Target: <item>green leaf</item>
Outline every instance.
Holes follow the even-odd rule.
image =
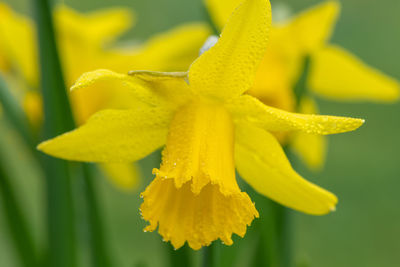
[[[77,265],[76,248],[76,237],[75,233],[70,170],[67,162],[42,155],[41,158],[46,180],[48,220],[48,257],[47,262],[48,266],[69,267],[73,267]],[[40,70],[40,77],[44,108],[44,138],[47,139],[72,129],[74,125],[71,110],[68,101],[55,41],[53,24],[50,7],[48,0],[34,0],[32,4],[34,4],[37,27],[39,46]]]
[[[95,186],[92,180],[96,178],[94,174],[92,166],[88,164],[82,164],[83,170],[83,187],[84,187],[87,206],[88,220],[88,224],[90,239],[90,243],[92,247],[92,260],[93,266],[100,267],[104,267],[113,266],[111,263],[111,259],[107,250],[106,243],[107,245],[106,237],[104,231],[104,227],[100,216],[101,212],[98,203]]]
[[[9,228],[9,233],[13,242],[22,265],[26,267],[34,267],[39,266],[35,245],[23,212],[18,202],[17,198],[10,180],[11,180],[4,165],[3,155],[0,155],[0,196],[5,215],[5,218]]]
[[[49,0],[34,0],[38,33],[41,76],[40,76],[44,107],[44,139],[52,138],[74,128],[73,118],[62,74],[60,61],[57,53],[53,23],[51,16]],[[43,166],[45,171],[47,186],[48,216],[49,244],[49,257],[48,262],[49,266],[66,267],[73,267],[77,265],[76,258],[76,244],[71,184],[71,175],[68,162],[43,155]],[[86,191],[86,201],[88,206],[89,220],[90,243],[93,257],[93,266],[110,267],[110,261],[105,244],[100,214],[92,181],[91,172],[83,165],[83,180]]]

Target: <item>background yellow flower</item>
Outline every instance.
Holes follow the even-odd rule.
[[[353,55],[336,45],[328,44],[334,28],[340,9],[340,3],[336,1],[326,1],[289,18],[284,18],[274,24],[271,35],[271,40],[264,58],[259,68],[254,86],[247,92],[267,104],[290,111],[297,109],[312,114],[318,113],[317,105],[309,96],[296,107],[295,92],[295,86],[304,70],[306,57],[309,63],[305,85],[308,91],[329,99],[343,101],[354,101],[393,102],[399,99],[400,91],[400,85],[398,81],[367,65]],[[290,137],[281,133],[276,133],[283,145],[289,143],[291,147],[304,161],[311,169],[321,169],[325,160],[326,148],[326,140],[319,136],[303,134],[294,134]],[[211,15],[220,30],[226,22],[229,14],[241,0],[232,1],[220,0],[204,0]]]
[[[135,15],[127,8],[113,8],[95,11],[84,14],[62,5],[55,10],[54,15],[60,53],[65,74],[67,87],[71,86],[82,73],[101,67],[123,72],[127,72],[132,68],[169,71],[178,70],[186,70],[193,60],[198,56],[198,52],[209,33],[209,28],[203,23],[194,23],[180,26],[167,32],[155,36],[143,44],[136,44],[118,48],[115,43],[118,37],[132,27]],[[35,30],[31,20],[27,17],[17,13],[5,4],[0,3],[0,15],[2,19],[0,23],[0,47],[7,57],[7,61],[18,74],[16,79],[25,79],[29,85],[24,86],[25,91],[20,89],[22,96],[23,107],[32,126],[36,129],[40,126],[43,118],[42,103],[39,93],[36,89],[38,82],[38,63]],[[116,99],[111,97],[109,93],[100,94],[96,92],[87,91],[70,93],[73,111],[78,124],[84,123],[94,112],[114,105],[123,106],[132,104],[126,94]],[[116,163],[109,166],[102,164],[101,168],[108,173],[112,182],[124,190],[132,190],[137,184],[137,167],[121,164],[118,171]],[[25,49],[20,49],[19,44],[26,43]],[[7,69],[6,75],[12,70]],[[91,101],[87,101],[89,97]]]

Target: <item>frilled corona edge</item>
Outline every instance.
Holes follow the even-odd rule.
[[[259,215],[249,196],[243,192],[238,192],[233,194],[227,195],[222,194],[218,185],[209,184],[205,185],[199,194],[194,194],[191,190],[191,182],[187,182],[179,188],[175,187],[173,179],[165,179],[157,177],[147,188],[142,194],[144,201],[140,208],[142,217],[150,223],[144,230],[147,231],[154,231],[158,226],[160,235],[162,236],[164,241],[170,241],[175,249],[182,247],[186,240],[192,249],[197,250],[204,246],[210,245],[212,241],[220,239],[227,245],[233,244],[232,235],[234,233],[242,237],[245,235],[247,226],[251,224],[252,220]]]

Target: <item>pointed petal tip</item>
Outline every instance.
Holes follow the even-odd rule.
[[[37,145],[36,146],[36,150],[43,152],[43,143],[45,142],[42,142]]]
[[[323,213],[319,214],[322,215],[326,215],[328,214],[336,211],[336,206],[338,203],[338,199],[336,195],[332,193],[330,193],[330,202],[327,206],[327,210]]]
[[[48,144],[50,140],[45,140],[47,141],[43,141],[36,146],[36,148],[37,150],[46,154],[48,153]]]
[[[336,211],[336,206],[338,202],[338,198],[333,193],[327,192],[329,194],[326,196],[325,203],[326,204],[325,208],[318,210],[312,213],[308,213],[311,215],[320,216],[326,215],[328,214]]]
[[[36,147],[37,150],[47,155],[54,157],[62,158],[62,156],[57,154],[52,148],[54,143],[53,144],[53,139],[49,139],[49,140],[44,141],[38,144]]]
[[[388,100],[386,101],[391,102],[396,102],[400,100],[400,83],[396,82],[397,83],[395,87],[392,91],[390,95],[389,93]]]
[[[357,118],[353,119],[355,120],[355,126],[354,130],[358,129],[360,127],[365,123],[365,119]]]
[[[361,127],[365,122],[365,120],[360,118],[345,117],[331,116],[327,116],[325,117],[329,117],[333,119],[330,123],[332,124],[332,129],[324,130],[319,133],[319,134],[324,135],[336,134],[349,132],[354,131]]]
[[[81,75],[70,88],[70,91],[78,90],[79,89],[90,86],[92,84],[96,81],[101,78],[113,77],[117,77],[123,74],[119,74],[107,69],[99,69],[87,72],[86,72]]]

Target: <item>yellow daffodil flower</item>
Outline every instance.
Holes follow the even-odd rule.
[[[309,214],[322,215],[335,209],[337,198],[331,193],[305,180],[293,170],[279,143],[270,131],[296,131],[323,135],[351,131],[361,126],[364,120],[340,117],[296,114],[267,106],[252,96],[244,94],[253,84],[257,68],[265,53],[271,21],[270,5],[268,0],[247,0],[234,12],[216,44],[194,61],[187,72],[171,72],[131,71],[128,75],[115,73],[109,70],[99,70],[84,74],[71,89],[73,91],[98,90],[101,95],[105,89],[112,93],[116,88],[124,98],[130,97],[132,104],[130,108],[116,106],[96,113],[80,128],[39,144],[38,149],[50,155],[69,160],[93,162],[125,162],[136,161],[165,145],[161,167],[152,171],[156,177],[142,194],[141,215],[150,223],[144,231],[153,231],[158,227],[159,233],[177,249],[187,243],[196,250],[219,238],[227,245],[233,244],[231,237],[233,233],[243,237],[252,220],[259,215],[249,196],[239,188],[235,176],[235,167],[247,182],[262,194],[284,205]]]
[[[132,68],[165,71],[186,70],[196,57],[202,45],[210,33],[209,29],[205,24],[195,23],[183,25],[164,33],[156,35],[144,44],[122,49],[112,46],[117,37],[131,27],[134,20],[132,12],[123,8],[115,8],[97,11],[86,14],[79,13],[65,6],[59,6],[54,13],[56,31],[62,63],[65,74],[67,85],[71,87],[80,74],[101,67],[111,69],[115,71],[126,72]],[[30,20],[17,14],[4,4],[0,4],[0,16],[2,20],[0,24],[0,49],[4,44],[11,52],[7,54],[15,65],[14,68],[22,71],[22,75],[32,87],[36,87],[38,66],[35,35],[35,30]],[[89,90],[71,93],[71,103],[76,121],[80,124],[84,123],[92,114],[101,109],[115,105],[124,105],[130,98],[113,98],[108,91],[102,95],[97,92],[93,94]],[[133,189],[137,182],[137,167],[126,164],[101,164],[113,183],[123,190]],[[36,127],[42,120],[43,116],[40,96],[38,92],[33,90],[27,90],[23,102],[23,107],[32,125]],[[30,44],[23,49],[18,49],[18,43]],[[91,102],[86,102],[87,98],[91,98]]]
[[[346,100],[365,100],[379,102],[385,102],[396,101],[399,97],[400,87],[397,81],[368,66],[353,55],[338,46],[327,43],[332,33],[340,7],[339,2],[335,1],[328,1],[301,13],[295,17],[273,25],[271,35],[271,39],[266,53],[257,73],[254,85],[248,92],[262,101],[266,104],[286,110],[291,111],[295,110],[295,105],[293,89],[303,69],[305,57],[310,57],[310,71],[306,81],[309,91],[329,99],[342,101]],[[289,140],[286,135],[277,134],[281,141],[285,143],[291,140],[291,146],[302,158],[309,167],[317,169],[323,165],[325,152],[326,142],[325,138],[317,135],[295,134]],[[241,0],[204,0],[214,22],[221,29],[226,22],[231,12],[237,7]],[[301,102],[301,105],[307,105],[306,110],[311,113],[317,112],[316,103],[311,104],[312,100],[307,99]],[[305,107],[299,106],[297,110],[302,111]]]

